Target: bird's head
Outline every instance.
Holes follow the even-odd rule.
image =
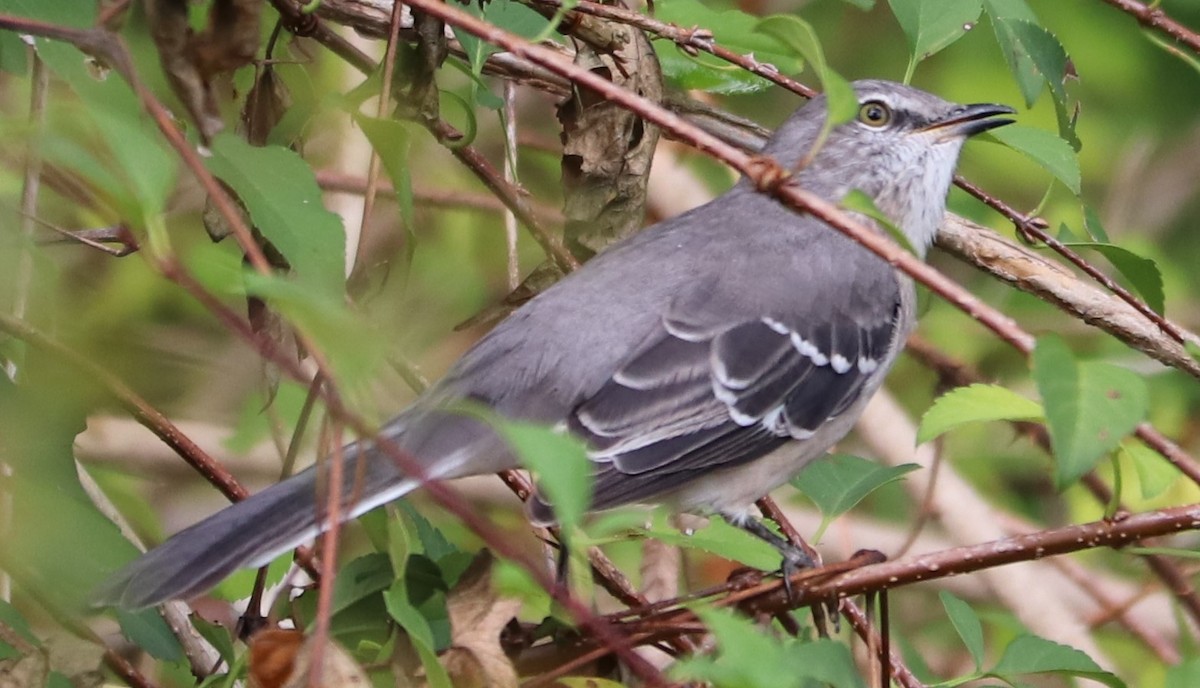
[[[858,104],[854,118],[833,128],[823,142],[818,141],[828,108],[824,96],[811,100],[782,125],[763,150],[797,173],[800,185],[836,203],[853,189],[862,190],[904,233],[919,252],[928,247],[944,212],[945,200],[963,142],[972,135],[1011,123],[1012,108],[995,104],[959,105],[912,87],[886,81],[868,80],[853,82]]]

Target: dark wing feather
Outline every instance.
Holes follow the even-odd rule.
[[[790,439],[806,439],[826,420],[845,411],[861,394],[871,373],[884,361],[895,335],[898,304],[888,316],[866,324],[851,316],[826,318],[810,326],[765,317],[720,328],[687,328],[668,321],[603,386],[577,406],[567,421],[570,429],[588,443],[597,466],[593,508],[601,509],[650,498],[678,487],[707,471],[735,467],[763,456]],[[535,516],[546,518],[548,511],[535,509]]]

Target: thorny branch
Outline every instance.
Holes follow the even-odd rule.
[[[1141,24],[1149,29],[1158,31],[1170,38],[1185,45],[1195,53],[1200,54],[1200,34],[1179,23],[1166,14],[1161,8],[1157,7],[1157,2],[1147,5],[1136,0],[1103,0],[1107,3],[1132,16]]]

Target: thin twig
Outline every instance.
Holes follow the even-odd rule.
[[[1156,6],[1149,6],[1135,0],[1103,0],[1107,3],[1132,16],[1143,26],[1158,31],[1166,36],[1187,46],[1194,52],[1200,54],[1200,34],[1181,24],[1167,15],[1164,11]]]

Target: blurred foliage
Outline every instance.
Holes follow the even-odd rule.
[[[118,73],[68,44],[36,39],[37,54],[50,75],[45,111],[31,117],[33,54],[16,32],[0,33],[0,311],[47,334],[186,427],[253,485],[274,481],[304,410],[305,388],[279,376],[208,310],[162,274],[162,258],[174,257],[231,308],[244,313],[247,295],[260,297],[327,356],[350,405],[372,421],[384,421],[416,396],[414,377],[434,379],[483,332],[454,327],[509,293],[503,220],[485,187],[419,126],[376,117],[380,75],[364,76],[312,41],[280,37],[274,73],[289,102],[263,148],[246,145],[235,123],[262,66],[248,66],[213,83],[227,129],[205,150],[208,167],[238,193],[255,225],[292,266],[287,275],[251,275],[235,242],[211,243],[204,193]],[[959,102],[1001,102],[1018,106],[1020,125],[968,145],[959,171],[1021,211],[1035,211],[1116,279],[1187,330],[1200,330],[1200,183],[1200,76],[1195,59],[1101,0],[743,0],[669,0],[657,3],[657,18],[712,30],[717,42],[814,85],[858,78],[902,79]],[[1095,500],[1074,482],[1091,468],[1135,511],[1200,501],[1200,491],[1126,433],[1144,417],[1194,455],[1200,452],[1200,385],[1110,337],[935,252],[930,262],[1040,337],[1033,368],[959,310],[930,298],[919,331],[930,343],[1003,387],[974,387],[940,399],[925,421],[948,463],[996,508],[1042,528],[1099,518],[1112,506]],[[95,506],[75,468],[80,460],[141,535],[154,541],[222,502],[160,442],[122,422],[130,413],[92,374],[44,347],[0,334],[0,455],[4,510],[0,565],[16,582],[11,604],[0,602],[0,621],[36,648],[26,653],[0,641],[0,658],[41,655],[42,639],[63,633],[54,613],[113,632],[118,624],[83,611],[96,582],[134,554],[130,543]],[[334,595],[333,637],[389,681],[387,661],[423,667],[433,683],[450,681],[435,656],[455,643],[454,601],[478,599],[458,588],[480,542],[459,523],[418,496],[349,527]],[[927,588],[892,593],[894,637],[920,678],[950,686],[989,675],[1016,681],[1029,674],[1090,677],[1108,685],[1195,686],[1197,629],[1182,611],[1154,620],[1153,631],[1183,657],[1175,667],[1107,617],[1088,636],[1108,655],[1103,668],[1074,649],[1034,636],[991,590],[934,602]],[[795,640],[725,612],[700,608],[716,642],[716,653],[690,659],[677,674],[729,686],[785,685],[860,686],[846,638],[814,642],[810,626]],[[617,512],[583,519],[576,541],[600,546],[639,585],[646,537],[684,547],[686,589],[719,583],[738,562],[770,568],[772,551],[722,522],[680,530],[661,513]],[[879,469],[842,455],[797,481],[827,519],[843,514],[903,533],[924,507],[896,484],[903,469]],[[798,97],[705,54],[691,55],[661,39],[654,44],[673,87],[773,127],[798,106]],[[464,38],[469,57],[437,72],[446,117],[498,166],[504,155],[498,79],[478,76],[491,47]],[[549,97],[523,86],[517,101],[520,182],[539,208],[560,205],[558,123]],[[118,26],[146,89],[169,106],[193,146],[199,138],[162,71],[141,3],[134,2]],[[568,618],[524,570],[501,562],[493,585],[524,603],[519,617],[534,638],[570,637]],[[168,625],[149,612],[117,618],[124,636],[159,660],[152,676],[163,685],[189,685],[191,677]],[[1125,552],[1094,551],[1071,559],[1132,596],[1141,585],[1165,609],[1174,603],[1141,562]],[[330,178],[365,178],[372,145],[400,198],[379,196],[360,246],[361,197],[317,188]],[[941,395],[935,374],[906,356],[888,385],[915,419]],[[0,13],[84,28],[97,20],[94,4],[0,0]],[[63,238],[63,232],[118,227],[132,231],[143,250],[119,259]],[[511,502],[486,493],[472,502],[534,557],[543,553]],[[495,0],[482,15],[531,38],[545,22],[519,6]],[[717,191],[733,183],[733,175],[694,152],[671,148],[696,178]],[[1011,224],[956,188],[948,204],[953,211],[1014,237]],[[1053,460],[1001,420],[1045,418],[1056,455]],[[316,593],[311,589],[275,609],[308,630],[316,618]],[[561,451],[543,429],[510,427],[525,452]],[[1163,0],[1157,6],[1185,26],[1200,27],[1200,2]],[[32,209],[22,209],[23,175],[35,158],[43,165],[40,194]],[[522,276],[545,260],[539,245],[521,231],[516,252]],[[308,422],[297,443],[305,463],[319,454],[321,422]],[[227,627],[200,625],[227,655],[244,653]],[[358,246],[367,277],[348,296],[343,275]],[[588,488],[547,471],[542,477],[569,494]],[[872,542],[825,545],[831,561]],[[227,582],[220,595],[248,594],[249,577]],[[61,686],[74,672],[51,663],[47,680]],[[588,588],[579,594],[608,609],[613,600]],[[278,16],[268,7],[262,29],[265,46]],[[211,2],[192,4],[193,23],[201,25]],[[1194,533],[1168,543],[1195,549]],[[778,498],[811,508],[794,490]],[[1128,403],[1118,408],[1103,402],[1114,392]],[[870,456],[852,437],[845,449]]]

